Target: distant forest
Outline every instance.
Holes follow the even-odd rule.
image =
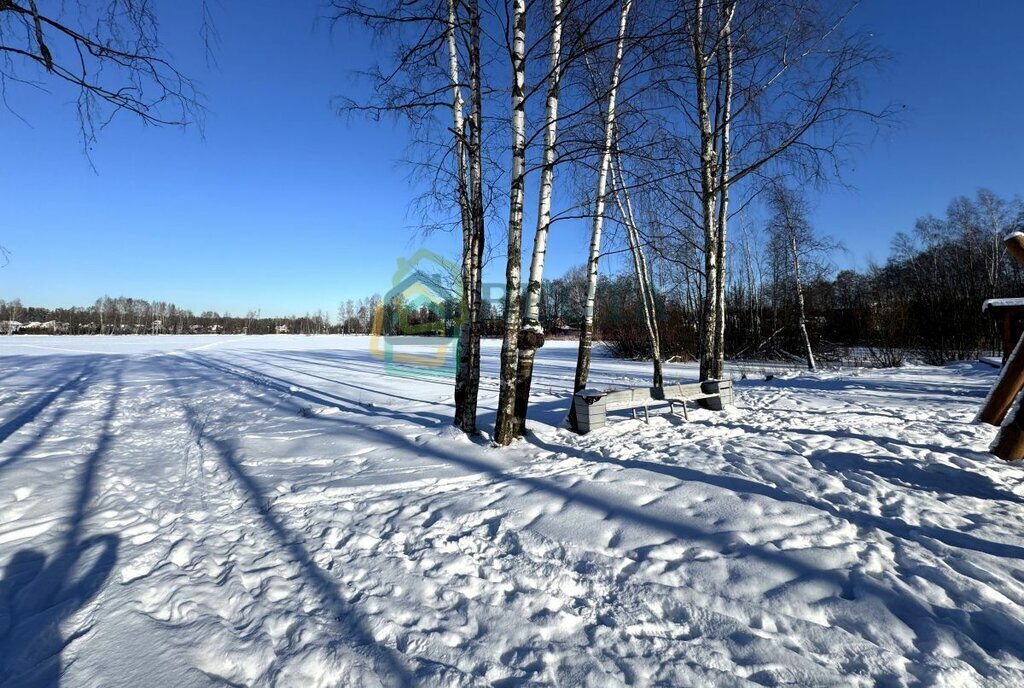
[[[770,224],[762,231],[739,236],[731,244],[727,306],[726,351],[731,359],[802,360],[803,346],[793,265],[793,238],[802,261],[800,282],[807,333],[816,354],[824,361],[848,358],[850,349],[858,349],[867,362],[891,367],[912,359],[934,364],[973,358],[999,349],[998,328],[980,309],[985,299],[1024,295],[1024,270],[1006,254],[1002,240],[1008,233],[1024,230],[1024,208],[1019,200],[1005,200],[983,189],[974,198],[960,197],[951,202],[944,217],[919,218],[913,232],[896,234],[889,259],[862,272],[832,269],[831,260],[840,243],[817,236],[805,222],[800,232],[785,234]],[[456,335],[461,311],[454,295],[425,305],[374,296],[341,302],[334,317],[322,310],[300,316],[262,318],[257,310],[238,317],[206,310],[197,314],[172,303],[124,297],[97,299],[93,306],[49,309],[22,305],[19,300],[0,301],[0,330],[5,333],[104,334],[294,334],[359,333]],[[648,246],[655,277],[658,321],[661,328],[663,357],[670,360],[693,360],[699,351],[702,295],[699,281],[683,278],[686,272]],[[622,271],[599,278],[596,331],[616,354],[631,358],[650,358],[650,346],[634,275]],[[586,306],[586,273],[581,265],[557,279],[543,281],[539,319],[549,336],[576,335]],[[500,336],[502,328],[501,298],[483,301],[482,335]]]

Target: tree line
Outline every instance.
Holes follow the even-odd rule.
[[[49,308],[23,305],[20,299],[0,300],[0,334],[48,333],[77,335],[94,334],[120,335],[135,334],[266,334],[280,333],[324,334],[339,330],[331,325],[329,314],[321,310],[301,316],[275,317],[262,317],[259,311],[253,310],[240,317],[211,311],[197,313],[169,302],[126,297],[113,297],[105,296],[96,300],[93,305]]]
[[[726,355],[731,359],[787,360],[804,362],[813,370],[816,359],[837,362],[854,358],[871,365],[894,366],[913,360],[938,365],[954,360],[968,360],[1000,349],[998,328],[981,307],[986,299],[1024,295],[1024,271],[1005,251],[1002,238],[1015,231],[1024,231],[1024,206],[1019,199],[1005,199],[984,188],[972,196],[953,198],[943,216],[920,217],[912,230],[895,235],[887,261],[859,270],[836,270],[832,265],[840,244],[816,232],[809,222],[807,201],[794,190],[776,191],[770,204],[773,208],[760,230],[743,232],[730,243],[729,278],[725,298],[727,317]],[[657,318],[662,325],[662,355],[679,360],[693,360],[700,354],[700,288],[671,262],[654,259],[658,273]],[[653,354],[634,278],[626,273],[603,279],[599,289],[600,334],[617,355],[648,360]]]

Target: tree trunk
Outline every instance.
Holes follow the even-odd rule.
[[[536,352],[544,343],[544,333],[540,318],[541,293],[548,235],[551,221],[551,201],[554,170],[561,64],[562,0],[552,0],[552,19],[550,43],[550,69],[545,114],[545,135],[539,192],[538,213],[529,278],[526,294],[525,316],[518,342],[518,365],[515,410],[515,433],[520,436],[526,432],[526,417],[532,383],[533,368]]]
[[[455,403],[454,424],[465,432],[475,432],[475,416],[467,419],[466,408],[471,372],[471,322],[469,317],[472,295],[473,254],[473,225],[469,197],[469,186],[465,139],[464,104],[460,75],[456,35],[457,21],[455,0],[448,0],[447,44],[449,55],[449,78],[453,94],[452,112],[453,116],[452,132],[457,163],[458,187],[458,199],[462,229],[462,250],[460,307],[461,311],[454,399]]]
[[[482,172],[482,105],[480,48],[481,38],[480,17],[477,0],[468,0],[467,5],[470,36],[468,47],[470,101],[470,117],[466,125],[468,132],[467,140],[469,208],[471,237],[464,263],[468,288],[464,287],[467,301],[464,305],[468,312],[468,331],[465,350],[460,350],[460,366],[465,365],[464,395],[462,401],[461,414],[456,423],[467,434],[477,433],[476,421],[478,398],[480,362],[482,269],[485,235]]]
[[[645,321],[651,346],[653,365],[652,385],[659,388],[664,384],[660,345],[660,335],[657,323],[656,306],[653,290],[653,284],[639,237],[628,189],[624,184],[621,163],[616,152],[612,162],[613,189],[617,207],[625,225],[628,244],[632,255],[634,268],[644,311]]]
[[[614,132],[617,93],[623,57],[628,16],[632,5],[632,0],[622,0],[615,56],[608,93],[602,153],[598,171],[596,198],[587,268],[587,288],[583,322],[581,328],[574,384],[574,393],[585,388],[588,380],[592,346],[599,259],[609,170]],[[578,429],[574,405],[570,405],[569,422],[574,430]]]
[[[717,58],[719,62],[719,78],[725,81],[723,99],[719,108],[719,145],[718,164],[719,172],[718,185],[717,258],[718,271],[716,275],[716,335],[714,357],[718,371],[713,377],[720,378],[724,375],[725,343],[725,306],[726,264],[729,189],[731,110],[733,94],[733,72],[732,19],[736,5],[735,0],[725,8],[726,18],[723,23]]]
[[[704,239],[704,296],[700,350],[700,366],[699,375],[702,380],[722,377],[722,363],[716,356],[718,321],[718,237],[716,225],[716,162],[715,137],[711,121],[708,87],[708,74],[709,60],[704,51],[704,0],[697,0],[691,39],[696,90],[701,152],[700,162],[701,168],[700,193],[702,228]]]
[[[795,232],[791,231],[790,238],[790,244],[793,255],[795,288],[798,307],[799,325],[804,343],[808,367],[809,371],[816,371],[816,366],[810,341],[806,326],[805,305],[800,268],[799,255]]]
[[[501,352],[500,389],[494,435],[494,443],[505,446],[511,443],[516,436],[515,407],[518,338],[521,318],[521,302],[520,285],[525,165],[525,60],[526,0],[513,0],[513,31],[512,54],[513,77],[512,96],[512,161],[508,231],[503,343]]]

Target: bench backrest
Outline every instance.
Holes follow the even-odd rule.
[[[690,384],[677,384],[660,387],[651,387],[635,388],[610,392],[602,397],[608,408],[622,407],[629,407],[644,404],[651,401],[672,400],[681,400],[706,397],[708,395],[702,390],[700,382]]]

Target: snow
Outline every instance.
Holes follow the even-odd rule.
[[[578,438],[562,427],[576,358],[574,342],[549,341],[537,354],[531,437],[503,450],[469,440],[450,428],[451,379],[395,369],[373,355],[369,337],[15,337],[0,338],[0,686],[85,686],[592,685],[1019,685],[1024,677],[1024,542],[1019,522],[1024,492],[1019,466],[1001,463],[984,452],[996,429],[970,423],[997,371],[980,364],[778,375],[773,381],[737,380],[737,407],[722,413],[694,409],[690,422],[660,413],[647,424],[621,413],[603,429]],[[592,385],[644,385],[648,367],[594,352]],[[482,389],[483,426],[493,423],[500,341],[485,341]],[[694,366],[668,365],[667,378],[695,382]]]
[[[1024,306],[1024,298],[1018,298],[996,298],[985,300],[982,306],[982,312],[984,313],[991,309],[998,309]]]

